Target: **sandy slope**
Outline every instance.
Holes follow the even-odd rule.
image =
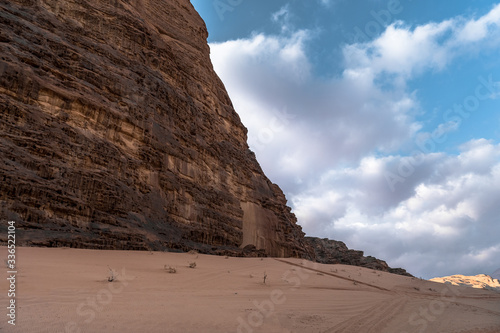
[[[228,258],[191,254],[187,254],[36,248],[18,248],[17,299],[16,327],[8,325],[5,313],[0,323],[0,332],[94,332],[344,332],[348,333],[363,332],[442,332],[487,333],[500,332],[500,293],[464,287],[451,286],[345,265],[321,265],[294,259],[271,259]],[[6,295],[8,288],[5,267],[0,288],[2,309],[7,305]],[[116,281],[108,283],[108,264],[119,274]],[[176,267],[178,272],[170,275],[164,269],[164,264]],[[2,258],[6,257],[6,247],[1,248]],[[189,261],[197,264],[194,269],[188,267]],[[267,276],[266,284],[262,283],[265,272]]]

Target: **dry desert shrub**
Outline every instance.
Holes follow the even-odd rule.
[[[177,272],[175,267],[171,267],[171,266],[164,265],[164,268],[168,273],[173,274]]]
[[[109,272],[108,278],[108,282],[111,282],[115,281],[118,275],[112,268],[108,266]]]
[[[194,250],[191,250],[187,253],[191,255],[196,255],[195,258],[196,259],[200,256],[198,255],[199,253],[198,251],[193,249]]]

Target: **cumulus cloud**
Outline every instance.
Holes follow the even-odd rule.
[[[398,163],[409,157],[395,156],[376,158],[371,156],[363,159],[357,168],[332,170],[307,191],[293,197],[295,212],[305,228],[319,235],[342,239],[349,244],[359,244],[366,251],[391,259],[392,263],[412,268],[417,272],[426,276],[449,274],[450,268],[466,274],[471,274],[480,267],[485,267],[492,271],[499,262],[493,250],[498,246],[498,235],[500,231],[498,220],[500,209],[497,204],[500,199],[500,146],[485,140],[474,140],[462,145],[460,155],[432,154],[426,155],[417,172],[404,181],[396,195],[388,188],[384,173],[394,161]]]
[[[387,260],[391,266],[403,266],[413,273],[429,278],[438,275],[487,273],[498,268],[500,199],[500,146],[484,139],[471,140],[462,145],[458,154],[452,155],[443,152],[421,151],[411,155],[402,153],[407,146],[428,140],[433,134],[424,132],[414,115],[421,110],[416,93],[407,89],[407,82],[425,72],[442,70],[468,51],[472,45],[477,49],[493,47],[500,24],[500,4],[482,17],[468,20],[459,17],[436,23],[430,23],[412,28],[400,22],[389,25],[381,35],[369,42],[343,46],[344,61],[342,75],[328,79],[314,77],[306,48],[313,35],[309,30],[284,31],[278,36],[256,34],[248,38],[211,44],[211,55],[214,67],[224,82],[238,113],[249,130],[249,143],[269,177],[283,188],[306,234],[344,240],[350,246]],[[448,119],[437,127],[441,136],[458,130],[460,123]],[[289,8],[284,8],[274,17],[278,21],[288,15]],[[391,185],[389,177],[398,171],[399,180]]]
[[[371,75],[375,76],[383,73],[396,74],[407,78],[414,74],[429,68],[433,68],[442,69],[450,59],[450,52],[446,46],[441,45],[440,40],[453,26],[453,21],[447,21],[440,23],[430,23],[423,26],[419,26],[412,30],[401,22],[397,22],[387,27],[380,37],[370,42],[349,45],[344,48],[344,56],[347,61],[346,66],[346,72],[350,74],[369,71]]]
[[[486,38],[491,38],[494,33],[497,32],[500,25],[500,5],[496,5],[489,13],[480,18],[476,20],[470,20],[465,22],[465,24],[458,29],[457,36],[456,38],[458,42],[473,42],[483,40]]]
[[[500,4],[493,7],[490,12],[476,20],[474,19],[466,20],[460,17],[447,20],[437,23],[433,22],[413,28],[400,20],[388,26],[379,37],[371,41],[348,45],[343,49],[346,62],[346,72],[350,74],[368,72],[375,77],[382,74],[392,74],[398,77],[391,76],[391,81],[399,78],[407,79],[426,70],[442,70],[457,57],[469,53],[472,49],[477,47],[479,42],[484,42],[479,48],[492,47],[498,48],[500,26]],[[404,82],[404,80],[396,80],[396,82]]]
[[[389,150],[397,146],[400,141],[408,139],[417,128],[410,121],[408,114],[415,105],[414,96],[402,91],[382,91],[366,76],[347,76],[325,82],[315,79],[311,73],[311,66],[305,51],[305,44],[310,36],[309,31],[300,31],[288,36],[266,36],[259,34],[248,39],[232,41],[219,44],[211,44],[212,60],[217,71],[223,80],[237,110],[245,125],[249,127],[249,142],[267,171],[273,175],[273,179],[281,184],[288,184],[291,176],[298,175],[296,181],[301,183],[300,179],[308,178],[340,163],[357,161],[371,151],[379,149]],[[282,121],[287,117],[293,121]]]

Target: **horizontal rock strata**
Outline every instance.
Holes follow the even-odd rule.
[[[265,176],[247,144],[247,131],[234,110],[224,87],[211,65],[205,24],[188,0],[16,0],[0,2],[0,159],[0,181],[1,218],[17,220],[20,240],[28,245],[65,246],[110,249],[179,249],[198,248],[208,253],[222,249],[239,252],[248,244],[273,256],[305,256],[309,251],[282,191]]]

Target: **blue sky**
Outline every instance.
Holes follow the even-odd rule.
[[[308,235],[343,240],[350,247],[387,260],[390,265],[404,267],[414,274],[427,278],[444,275],[491,273],[500,267],[500,59],[500,4],[493,1],[362,0],[190,0],[207,24],[213,67],[225,84],[236,110],[249,130],[248,142],[269,178],[283,189],[304,230]]]

